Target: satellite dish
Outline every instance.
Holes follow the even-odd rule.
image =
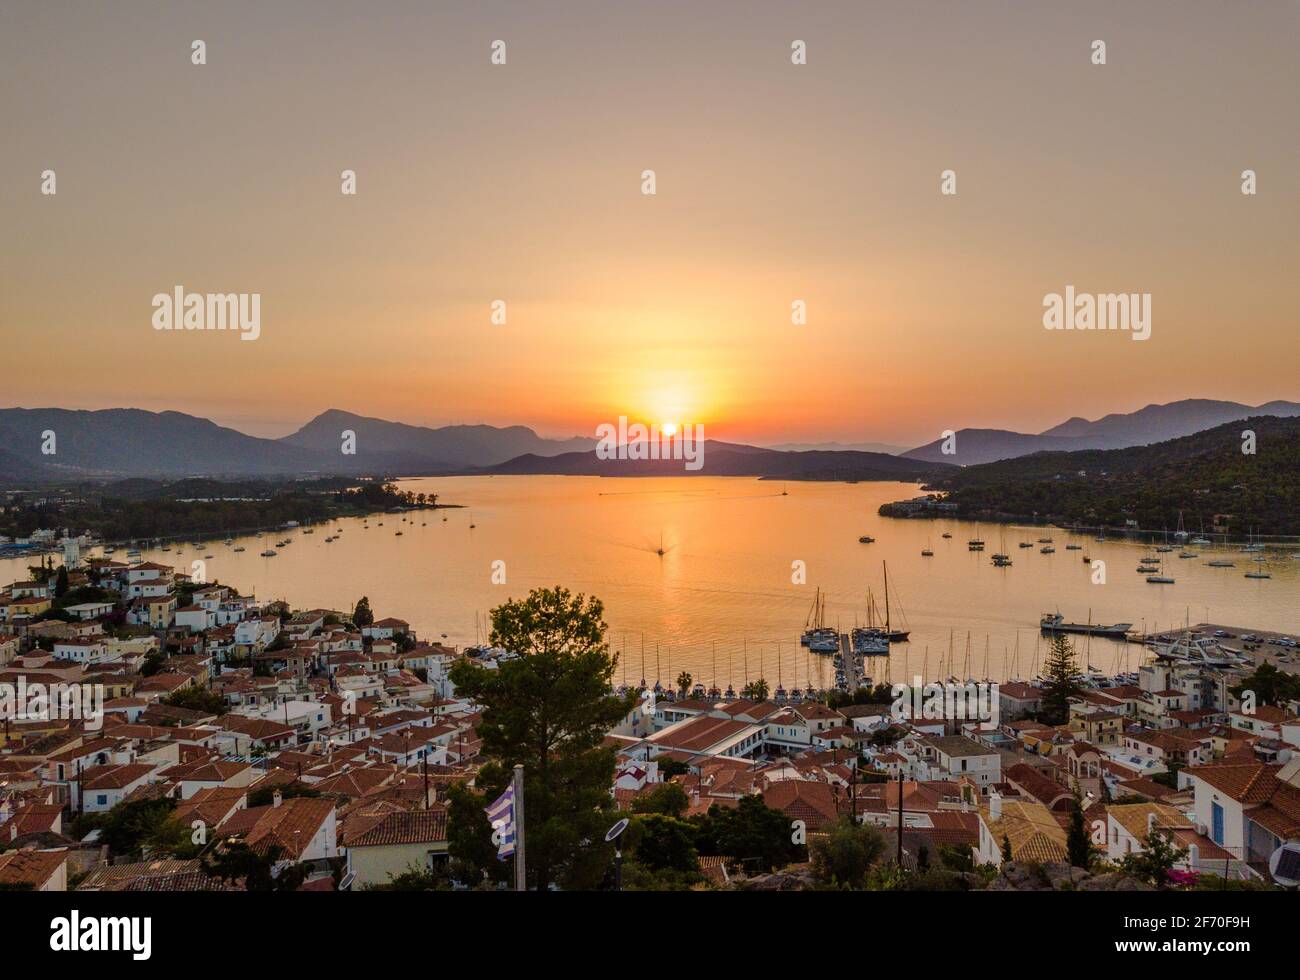
[[[610,843],[616,840],[627,828],[630,822],[628,818],[623,818],[610,828],[605,837],[605,842]]]
[[[1270,874],[1277,883],[1285,887],[1295,887],[1300,886],[1300,843],[1290,842],[1281,846],[1272,853],[1269,862],[1269,868]]]

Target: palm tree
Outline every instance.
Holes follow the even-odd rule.
[[[676,682],[681,697],[685,698],[690,690],[693,678],[689,672],[683,670],[677,677]]]

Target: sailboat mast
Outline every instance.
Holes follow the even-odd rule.
[[[889,594],[887,568],[887,562],[882,562],[883,567],[886,614],[886,622],[885,627],[887,636],[890,631],[890,617]]]

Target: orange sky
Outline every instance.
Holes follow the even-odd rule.
[[[1295,125],[1300,7],[1268,1],[1243,12],[1219,3],[1078,4],[825,3],[808,10],[776,3],[539,6],[491,2],[439,13],[428,4],[124,4],[68,10],[29,5],[7,15],[0,41],[0,98],[8,147],[0,163],[5,233],[0,239],[0,325],[5,341],[3,405],[178,409],[263,435],[285,434],[328,406],[426,425],[456,421],[530,424],[546,435],[588,434],[619,415],[704,422],[713,437],[756,441],[869,440],[914,444],[966,425],[1039,430],[1076,414],[1091,417],[1185,397],[1296,399],[1300,132]],[[192,290],[261,292],[262,338],[152,331],[150,297],[179,283]],[[1152,339],[1043,331],[1042,296],[1065,288],[1152,293]],[[208,65],[189,64],[190,39],[207,40]],[[359,195],[339,194],[341,169],[357,170]],[[1089,64],[1092,39],[1108,39],[1108,64]],[[790,65],[789,43],[807,40],[809,64]],[[1241,195],[1239,173],[1258,171],[1259,195]],[[507,40],[508,64],[489,65],[489,43]],[[939,173],[957,171],[958,195],[939,195]],[[57,170],[57,196],[38,193],[43,169]],[[808,324],[789,323],[791,300],[808,302]],[[508,323],[489,323],[491,300],[507,300]],[[640,194],[644,168],[657,171],[658,195]]]

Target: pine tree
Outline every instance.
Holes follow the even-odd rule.
[[[1013,859],[1011,843],[1008,835],[1004,833],[1002,844],[1002,857],[1004,861],[1010,861]]]
[[[372,625],[374,621],[374,617],[369,602],[368,597],[364,596],[356,603],[352,618],[354,625],[359,628],[363,628]]]
[[[1065,635],[1055,635],[1044,663],[1044,675],[1046,682],[1043,689],[1041,718],[1045,723],[1054,725],[1063,724],[1069,719],[1069,700],[1081,694],[1083,689],[1073,647]]]
[[[524,766],[525,832],[528,874],[531,886],[544,891],[555,881],[572,888],[594,888],[607,870],[613,848],[600,843],[613,820],[614,801],[609,791],[615,775],[615,753],[603,745],[607,732],[631,712],[636,695],[615,696],[611,683],[617,659],[609,651],[601,601],[559,588],[534,590],[522,600],[511,600],[491,611],[491,644],[520,655],[489,671],[470,659],[459,660],[449,670],[458,694],[473,700],[483,709],[478,731],[487,760],[475,781],[488,801],[504,790],[515,764]]]
[[[1067,852],[1071,866],[1087,869],[1090,864],[1092,856],[1092,848],[1085,826],[1083,810],[1077,795],[1071,809],[1069,827],[1067,837]]]

